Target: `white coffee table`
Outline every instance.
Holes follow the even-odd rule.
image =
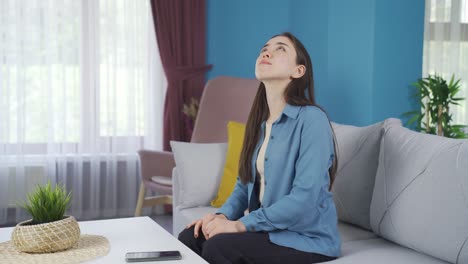
[[[102,235],[108,239],[110,243],[110,252],[105,256],[85,263],[126,263],[125,258],[126,252],[155,251],[177,250],[181,252],[182,260],[164,261],[142,262],[140,263],[171,264],[189,264],[207,263],[204,259],[197,255],[149,217],[135,217],[131,218],[125,218],[105,220],[79,222],[81,233],[86,234]],[[5,242],[11,239],[11,235],[13,228],[0,228],[0,242]]]

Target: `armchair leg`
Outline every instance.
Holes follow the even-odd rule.
[[[145,183],[141,183],[136,207],[135,212],[135,217],[141,216],[142,210],[143,207],[159,205],[171,205],[172,203],[172,196],[170,195],[160,195],[152,197],[145,197],[146,192],[146,188],[144,184]]]
[[[172,205],[172,196],[170,195],[157,195],[159,196],[147,197],[144,198],[143,207],[150,206],[163,205],[168,204]]]
[[[144,199],[146,191],[146,188],[143,182],[142,184],[141,182],[138,198],[135,212],[135,216],[141,216],[142,206],[143,208]]]

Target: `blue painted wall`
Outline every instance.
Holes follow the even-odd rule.
[[[289,12],[290,2],[282,0],[259,0],[255,1],[249,0],[223,1],[215,0],[207,0],[207,63],[214,65],[212,70],[207,75],[208,79],[221,75],[255,78],[255,62],[261,48],[268,39],[279,32],[290,30]]]
[[[295,0],[290,10],[291,20],[291,31],[304,45],[308,51],[312,61],[313,66],[315,93],[317,102],[325,108],[329,115],[337,115],[331,112],[332,108],[328,103],[333,101],[326,99],[330,98],[332,92],[329,88],[328,81],[328,34],[329,36],[328,19],[329,5],[327,1]]]
[[[377,121],[389,117],[394,117],[411,110],[418,110],[419,106],[410,101],[410,97],[412,90],[410,90],[410,84],[422,76],[423,37],[424,35],[424,12],[425,6],[423,0],[412,1],[402,0],[377,1],[376,8],[376,18],[374,40],[374,62],[373,85],[374,92],[373,101],[373,121]]]
[[[372,88],[373,54],[374,0],[355,0],[351,1],[339,0],[329,0],[329,5],[328,23],[329,27],[328,46],[328,88],[330,91],[327,96],[323,101],[325,109],[328,109],[331,117],[335,122],[358,125],[365,125],[370,123],[372,116],[372,104],[373,86]]]
[[[303,42],[310,54],[313,62],[317,101],[324,107],[333,121],[352,125],[368,125],[390,117],[401,117],[400,114],[410,110],[411,106],[409,99],[409,84],[421,76],[424,16],[424,0],[407,1],[403,0],[297,0],[293,1],[281,0],[263,0],[251,1],[247,0],[229,1],[207,0],[207,62],[215,66],[207,75],[208,79],[221,75],[227,75],[254,78],[254,63],[260,48],[272,35],[285,31],[291,31]]]

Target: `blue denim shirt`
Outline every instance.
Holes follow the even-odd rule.
[[[332,193],[328,191],[329,185],[329,175],[328,170],[332,164],[334,155],[333,136],[329,122],[324,112],[315,106],[293,106],[287,104],[281,115],[272,125],[270,139],[266,150],[264,164],[265,186],[262,207],[244,216],[244,212],[248,205],[253,189],[254,180],[244,185],[238,179],[232,194],[225,203],[217,212],[223,214],[230,220],[240,220],[250,232],[268,232],[270,241],[278,245],[334,257],[340,257],[341,241],[337,227],[337,215]],[[252,176],[256,175],[256,161],[259,150],[264,140],[265,122],[261,126],[261,135],[252,159]]]

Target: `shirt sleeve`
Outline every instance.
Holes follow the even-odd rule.
[[[333,143],[333,139],[328,119],[323,112],[321,115],[315,116],[309,121],[304,123],[303,128],[301,132],[299,152],[295,165],[295,175],[292,188],[289,194],[283,197],[267,208],[260,208],[239,219],[244,224],[248,231],[254,232],[261,231],[270,231],[280,229],[286,229],[292,226],[300,220],[306,210],[310,214],[318,214],[317,208],[321,189],[326,182],[325,181],[328,176],[329,163],[334,154]]]
[[[248,189],[247,184],[243,184],[238,177],[237,182],[233,191],[228,199],[216,213],[222,214],[226,216],[230,220],[236,220],[243,216],[244,212],[247,208],[248,204]]]

